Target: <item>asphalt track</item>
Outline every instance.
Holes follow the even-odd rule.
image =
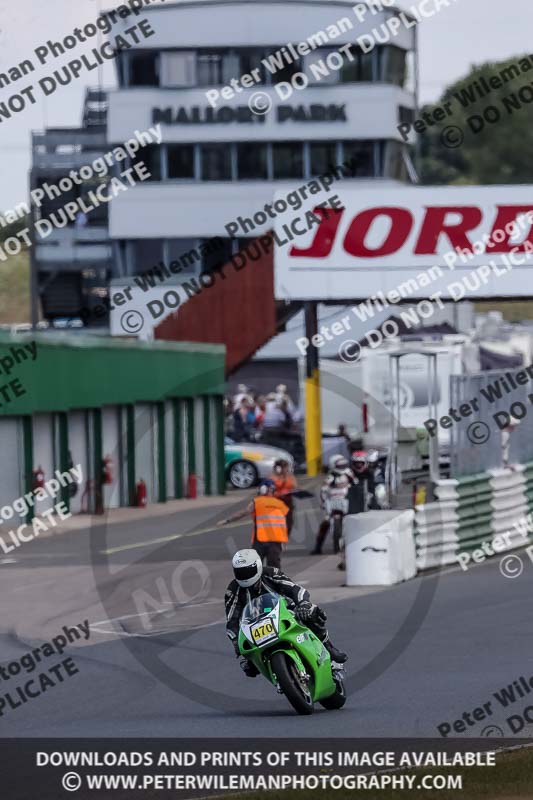
[[[70,533],[48,540],[34,540],[0,562],[1,648],[3,665],[60,633],[62,626],[89,620],[92,628],[89,642],[68,648],[80,672],[17,709],[5,709],[0,719],[0,735],[18,737],[165,737],[252,736],[375,737],[426,737],[438,735],[437,727],[491,701],[492,715],[466,726],[464,736],[511,734],[506,718],[533,704],[533,690],[504,710],[492,695],[521,676],[532,676],[531,599],[533,584],[533,565],[523,552],[524,572],[514,580],[501,576],[498,559],[464,572],[454,570],[423,577],[384,591],[324,604],[333,640],[349,652],[348,675],[351,696],[342,712],[326,712],[319,705],[313,717],[298,717],[263,678],[251,680],[242,675],[224,633],[222,599],[229,576],[229,553],[249,542],[249,522],[217,529],[213,522],[228,514],[228,507],[205,509]],[[317,560],[308,555],[316,518],[310,500],[299,504],[298,527],[283,566],[290,575],[303,578]],[[22,680],[0,681],[2,694]],[[520,736],[533,735],[532,725],[525,725]]]

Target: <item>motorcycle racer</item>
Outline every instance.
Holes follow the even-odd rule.
[[[349,465],[347,459],[340,455],[335,455],[330,459],[328,474],[320,490],[320,503],[321,507],[324,511],[324,517],[319,527],[314,548],[311,552],[311,555],[321,555],[323,546],[329,530],[330,523],[329,516],[326,511],[326,502],[329,488],[345,485],[356,485],[358,480]]]
[[[240,666],[248,677],[254,677],[259,674],[255,666],[246,658],[239,653],[238,638],[241,617],[246,604],[262,594],[270,592],[283,596],[289,600],[298,621],[310,628],[321,641],[330,654],[332,660],[340,664],[347,660],[347,655],[332,644],[325,624],[327,617],[324,611],[310,601],[309,591],[294,582],[277,568],[264,567],[259,555],[254,549],[245,549],[236,552],[232,560],[234,578],[228,586],[225,594],[226,632],[234,647],[236,656],[240,658]]]

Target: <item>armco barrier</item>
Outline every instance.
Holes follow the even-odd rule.
[[[415,540],[417,552],[417,567],[421,570],[458,563],[458,553],[471,553],[485,542],[490,543],[495,536],[506,533],[506,543],[501,552],[524,544],[529,539],[520,533],[528,526],[533,529],[533,463],[522,465],[514,465],[504,469],[491,470],[478,475],[439,481],[435,489],[437,501],[415,507]]]

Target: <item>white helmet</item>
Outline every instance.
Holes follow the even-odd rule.
[[[345,457],[340,454],[337,454],[330,457],[328,466],[330,470],[336,470],[345,469],[349,466],[347,461]]]
[[[262,560],[256,550],[252,549],[244,549],[236,552],[232,560],[232,564],[236,581],[241,587],[246,588],[253,586],[261,577],[263,569]]]

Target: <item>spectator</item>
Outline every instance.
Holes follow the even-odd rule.
[[[78,229],[82,229],[86,227],[88,219],[86,213],[81,210],[76,214],[75,221],[75,227]]]
[[[269,394],[267,398],[263,423],[264,429],[283,429],[286,421],[286,415],[282,410],[279,405],[274,394]]]
[[[278,459],[274,464],[272,479],[275,485],[274,496],[285,503],[289,510],[286,517],[287,531],[289,537],[293,526],[293,508],[294,502],[292,493],[297,487],[296,481],[290,470],[290,466],[287,460],[283,459]]]
[[[233,412],[233,432],[235,441],[249,441],[252,425],[250,421],[250,410],[249,405],[246,399],[243,399],[238,409]]]
[[[248,400],[249,388],[244,384],[239,384],[237,387],[237,392],[233,398],[233,410],[235,411],[239,409],[243,400]]]
[[[255,417],[255,426],[260,430],[262,429],[264,421],[266,409],[266,403],[264,397],[260,396],[257,400],[256,412]]]
[[[286,401],[282,401],[279,405],[279,407],[284,416],[283,427],[285,431],[290,431],[292,427],[292,416],[289,409],[288,405]]]
[[[284,384],[280,384],[276,387],[275,398],[277,402],[280,406],[285,402],[287,409],[291,416],[293,415],[295,408],[294,404],[292,400],[287,392],[287,386]]]

